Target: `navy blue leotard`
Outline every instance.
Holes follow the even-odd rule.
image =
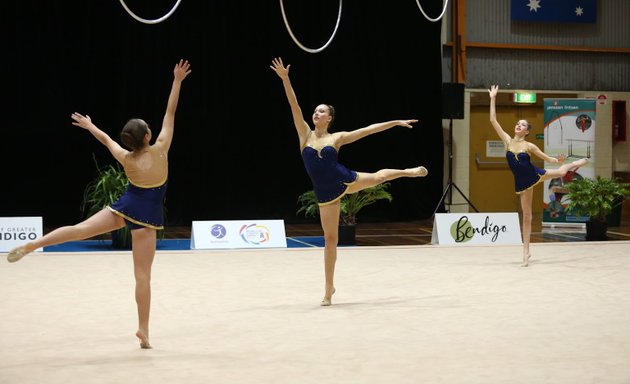
[[[116,201],[109,206],[108,209],[118,215],[124,218],[128,227],[134,229],[145,227],[156,229],[163,229],[163,210],[164,198],[167,187],[167,182],[157,187],[145,188],[129,184],[124,194]]]
[[[357,172],[349,169],[338,163],[338,153],[336,148],[330,145],[327,145],[318,150],[310,146],[305,146],[302,152],[303,161],[308,174],[312,182],[314,191],[320,205],[330,204],[341,198],[346,192],[348,185],[356,181],[357,177]]]
[[[542,175],[546,174],[546,170],[535,167],[532,163],[528,152],[523,151],[515,153],[508,149],[506,152],[506,158],[509,166],[513,174],[515,183],[515,190],[517,194],[519,194],[535,186],[540,180]]]
[[[132,153],[127,154],[123,163],[124,170],[129,180],[129,185],[122,196],[108,207],[110,211],[124,218],[128,228],[135,229],[146,227],[156,229],[163,229],[164,220],[163,213],[164,199],[167,187],[168,167],[168,158],[166,153],[156,146],[151,146],[140,155]],[[138,161],[139,156],[144,162],[143,164]],[[146,163],[150,164],[149,168],[144,167]]]

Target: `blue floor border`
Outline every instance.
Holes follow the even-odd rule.
[[[74,241],[52,246],[44,247],[44,252],[95,252],[120,251],[122,250],[112,247],[111,240],[85,240],[81,241]],[[287,248],[295,248],[324,247],[324,240],[323,236],[314,236],[312,237],[287,237]],[[156,250],[160,251],[171,250],[190,250],[190,239],[163,239],[156,242]]]

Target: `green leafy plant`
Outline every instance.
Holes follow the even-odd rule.
[[[125,191],[129,183],[128,178],[119,164],[100,167],[94,155],[93,157],[97,170],[96,176],[87,185],[84,191],[81,209],[87,217],[91,216],[117,200]],[[129,230],[126,226],[116,231],[116,235],[112,234],[112,238],[117,237],[114,246],[118,248],[130,248],[131,244],[131,235]]]
[[[394,199],[388,190],[390,183],[384,183],[373,187],[368,188],[352,194],[347,194],[342,197],[340,203],[340,223],[344,225],[356,225],[358,213],[365,207],[371,205],[380,200],[386,200],[390,202]],[[302,214],[306,217],[315,217],[319,215],[319,208],[317,199],[313,190],[309,190],[300,195],[297,202],[300,207],[296,212],[298,215]]]
[[[299,196],[297,202],[300,207],[295,214],[299,215],[302,214],[308,218],[317,217],[319,214],[319,208],[316,196],[314,190],[310,190],[305,192]]]
[[[592,219],[605,221],[607,215],[611,213],[614,208],[622,203],[623,199],[627,197],[630,193],[630,183],[625,183],[616,177],[614,179],[597,176],[595,180],[587,178],[575,179],[566,185],[568,192],[569,203],[567,209],[574,214],[580,214],[587,215]]]

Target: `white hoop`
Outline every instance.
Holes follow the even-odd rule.
[[[317,49],[313,49],[306,47],[300,43],[294,35],[289,25],[285,12],[283,4],[283,0],[280,1],[281,10],[285,25],[291,37],[296,44],[302,49],[307,52],[312,53],[317,53],[323,51],[332,41],[337,31],[338,27],[340,23],[340,19],[342,10],[342,0],[339,0],[339,9],[336,24],[333,32],[329,40],[322,47]]]
[[[424,11],[421,5],[420,4],[419,0],[416,0],[416,2],[419,8],[426,19],[432,22],[434,22],[438,21],[443,17],[446,10],[448,4],[448,0],[444,0],[444,7],[442,12],[438,18],[434,19],[430,18]]]
[[[181,0],[177,0],[177,1],[173,8],[167,14],[160,18],[152,20],[144,19],[139,17],[132,12],[126,5],[124,1],[125,0],[120,0],[120,2],[126,11],[135,19],[140,22],[147,24],[156,24],[161,22],[165,20],[172,15],[177,8]]]

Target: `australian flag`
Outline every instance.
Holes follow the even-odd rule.
[[[511,0],[511,19],[521,21],[561,22],[580,23],[596,23],[596,18],[597,0]]]

